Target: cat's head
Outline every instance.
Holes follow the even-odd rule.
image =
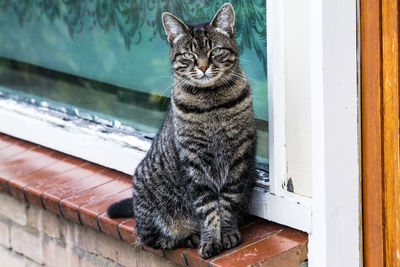
[[[194,25],[186,24],[170,13],[166,12],[162,13],[162,20],[171,48],[170,57],[172,70],[175,78],[183,87],[187,86],[198,87],[211,87],[220,86],[229,82],[230,76],[234,77],[238,65],[237,50],[237,45],[234,36],[234,28],[235,16],[233,8],[230,3],[225,3],[218,11],[214,17],[210,22]]]

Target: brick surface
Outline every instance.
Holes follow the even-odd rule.
[[[63,219],[61,228],[62,230],[62,234],[63,238],[67,244],[75,246],[85,251],[92,252],[90,253],[98,254],[97,245],[97,236],[99,233],[89,228]]]
[[[232,264],[237,264],[240,266],[261,265],[270,261],[274,261],[274,258],[285,253],[290,257],[290,251],[299,247],[305,246],[307,242],[307,234],[291,229],[286,229],[282,231],[265,238],[248,246],[231,253],[229,257],[223,257],[212,261],[212,266],[217,266],[221,267],[226,266],[232,266]],[[297,258],[296,264],[298,264],[306,259],[307,255],[306,250],[298,250],[303,252],[302,255]],[[281,262],[284,267],[289,265],[283,265],[285,263],[280,261],[275,261],[275,266]],[[266,264],[264,265],[268,266],[270,265]],[[290,267],[295,265],[290,265]]]
[[[87,253],[86,254],[86,255],[80,259],[80,267],[121,267],[121,265],[115,262],[104,258],[98,255]]]
[[[27,265],[27,260],[26,258],[22,256],[17,254],[11,250],[6,248],[2,246],[0,246],[0,266],[10,266],[17,267],[21,266],[22,267]]]
[[[106,258],[110,259],[124,266],[137,266],[138,248],[130,244],[117,240],[112,237],[100,233],[97,237],[97,247],[99,254]]]
[[[27,167],[21,166],[25,171],[19,175],[12,175],[13,171],[11,169],[11,177],[15,177],[8,181],[9,187],[9,193],[18,198],[25,200],[25,196],[24,191],[27,186],[32,183],[39,182],[43,183],[43,179],[48,181],[56,174],[61,173],[74,167],[70,164],[63,164],[70,158],[66,155],[61,153],[52,153],[51,155],[43,156],[35,158],[35,160],[27,160],[29,168]],[[2,175],[0,172],[0,176]]]
[[[74,181],[77,181],[91,175],[100,168],[98,165],[88,163],[76,158],[71,157],[43,169],[38,173],[19,178],[15,180],[15,183],[25,184],[24,189],[25,195],[28,201],[39,206],[42,206],[42,201],[41,197],[43,192],[54,189],[56,187],[64,186]]]
[[[64,155],[62,156],[65,157],[65,155],[57,153],[54,151],[46,148],[40,147],[36,147],[18,155],[2,162],[0,168],[0,177],[7,179],[10,184],[14,179],[28,174],[36,171],[48,165],[52,164],[56,162],[60,159],[60,155]],[[19,194],[15,196],[20,196]]]
[[[16,143],[1,150],[0,157],[0,191],[8,192],[8,182],[12,179],[18,176],[19,173],[24,169],[23,167],[20,169],[14,166],[25,163],[23,159],[20,158],[20,155],[26,152],[29,154],[32,150],[38,149],[41,147],[28,142],[20,141],[18,142],[14,142]]]
[[[128,218],[123,218],[111,219],[107,214],[103,214],[97,218],[97,220],[100,226],[101,231],[107,234],[112,236],[117,239],[120,239],[120,236],[118,232],[118,224],[121,223],[122,223],[128,220]]]
[[[136,266],[137,258],[137,248],[130,244],[117,240],[112,237],[96,231],[88,227],[80,225],[70,221],[62,220],[62,235],[68,245],[73,245],[83,250],[110,260],[123,266]],[[90,260],[81,259],[87,266],[92,266]],[[98,259],[95,262],[104,262]]]
[[[97,245],[99,232],[97,232],[87,227],[83,227],[79,225],[75,224],[75,228],[74,226],[76,237],[77,237],[75,245],[80,248],[86,251],[88,251],[94,253],[98,253]]]
[[[0,245],[0,266],[3,267],[40,267],[43,266],[39,264],[34,262],[10,249],[5,248]]]
[[[128,197],[132,196],[132,189],[130,189],[110,196],[106,198],[96,202],[81,206],[79,209],[79,214],[80,220],[83,224],[100,231],[97,219],[98,216],[104,214],[109,206],[113,203],[121,200]]]
[[[21,225],[26,225],[27,221],[27,204],[19,201],[12,197],[6,194],[2,193],[0,193],[0,214],[16,222]]]
[[[22,227],[18,225],[14,224],[11,228],[11,246],[13,250],[24,255],[29,258],[38,263],[42,264],[43,262],[42,238],[39,232],[27,227]]]
[[[226,255],[231,255],[233,252],[246,247],[251,244],[261,239],[273,234],[286,228],[285,226],[274,223],[268,222],[264,220],[257,220],[253,222],[246,225],[239,229],[241,233],[242,239],[242,243],[238,246],[231,249],[222,251],[221,253],[213,257],[206,259],[202,259],[198,254],[198,249],[189,249],[185,251],[185,256],[189,265],[202,266],[206,267],[210,265],[213,261],[219,258],[222,258]]]
[[[176,248],[178,249],[170,250],[165,250],[164,252],[166,259],[167,259],[182,266],[185,266],[186,264],[185,260],[183,254],[184,256],[185,251],[189,249],[185,248]]]
[[[0,245],[1,245],[7,248],[10,248],[11,245],[10,240],[10,227],[8,222],[0,219]]]
[[[45,238],[43,246],[43,260],[45,265],[50,266],[57,266],[74,267],[79,266],[79,255],[75,253],[72,249],[66,246],[65,243],[58,242],[55,238]]]
[[[303,262],[302,261],[307,258],[307,244],[305,243],[301,245],[293,248],[289,250],[274,257],[262,260],[256,263],[251,265],[255,267],[258,266],[279,267],[283,266],[288,267],[308,267],[307,263]]]
[[[61,218],[57,215],[46,211],[34,205],[29,205],[27,212],[28,219],[27,217],[27,225],[40,231],[52,237],[60,239],[61,237],[61,224],[60,220]]]
[[[107,197],[118,193],[127,190],[129,190],[132,186],[128,179],[115,179],[108,183],[100,185],[88,190],[63,199],[60,203],[61,205],[61,210],[64,217],[76,222],[80,222],[78,215],[78,209],[82,206],[100,201]]]
[[[156,254],[155,254],[142,250],[141,249],[139,253],[138,266],[143,267],[171,267],[180,266]]]
[[[118,230],[120,234],[123,241],[130,243],[135,243],[136,241],[136,233],[134,230],[134,225],[135,223],[134,219],[130,219],[126,221],[119,224],[118,226]]]
[[[19,141],[17,142],[16,142],[12,145],[5,148],[1,150],[0,157],[0,169],[3,164],[4,160],[8,160],[18,155],[19,154],[24,152],[30,149],[34,149],[40,147],[38,146],[28,142],[23,141]]]
[[[61,214],[58,203],[61,199],[67,198],[79,193],[104,184],[109,183],[114,180],[113,173],[115,176],[115,171],[109,170],[99,172],[91,175],[80,180],[65,184],[61,186],[55,187],[52,189],[42,193],[43,203],[46,209],[51,211],[57,213]]]
[[[1,137],[0,135],[0,150],[12,145],[13,144],[19,140],[12,138],[9,136],[2,135]]]
[[[28,259],[27,260],[25,267],[43,267],[43,265],[39,264],[36,263]]]
[[[177,263],[182,265],[188,263],[192,266],[242,266],[246,265],[269,266],[295,266],[307,257],[307,237],[305,233],[260,219],[252,218],[240,228],[243,242],[240,246],[225,251],[215,257],[205,260],[198,258],[197,249],[179,249],[168,251],[155,250],[145,247],[138,247],[131,243],[135,243],[134,220],[126,218],[110,219],[105,212],[110,203],[130,195],[131,186],[130,177],[121,173],[26,142],[0,134],[0,160],[0,179],[0,190],[10,194],[0,193],[0,266],[73,266],[173,266]],[[66,220],[67,218],[83,224],[83,225]],[[22,200],[18,201],[9,194]]]

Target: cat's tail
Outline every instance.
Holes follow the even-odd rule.
[[[107,210],[107,213],[110,218],[117,218],[134,217],[133,205],[133,201],[132,196],[131,198],[127,198],[122,200],[118,202],[116,202],[110,205]]]

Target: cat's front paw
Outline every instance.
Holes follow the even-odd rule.
[[[199,246],[199,256],[204,259],[214,256],[220,253],[223,249],[223,247],[220,241],[219,240],[211,239],[209,240],[202,241],[204,240],[202,240]]]
[[[229,249],[234,247],[240,244],[241,242],[241,237],[239,232],[237,231],[233,231],[231,232],[227,232],[222,234],[222,240],[223,248],[225,249]]]
[[[183,241],[183,247],[188,248],[197,248],[199,246],[200,240],[200,236],[197,234],[192,234]]]

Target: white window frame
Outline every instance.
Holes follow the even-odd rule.
[[[312,220],[312,229],[309,239],[309,266],[362,266],[362,258],[361,199],[360,188],[361,182],[360,147],[359,92],[358,78],[359,54],[358,28],[359,24],[359,0],[310,0],[311,36],[311,70],[312,126],[311,133],[313,142],[312,153],[312,173],[313,191],[312,205],[313,209]]]
[[[268,52],[269,105],[270,165],[271,191],[257,197],[265,200],[265,216],[271,220],[309,232],[309,266],[317,267],[324,266],[362,266],[361,251],[362,244],[361,223],[361,215],[359,147],[359,119],[358,52],[357,29],[359,0],[307,0],[310,23],[310,56],[308,63],[310,67],[311,125],[309,131],[312,142],[311,157],[312,199],[287,192],[285,187],[287,168],[291,163],[288,159],[286,148],[286,109],[285,82],[289,77],[285,76],[285,49],[284,0],[267,0],[268,36],[267,40]]]
[[[309,266],[356,266],[360,264],[359,178],[358,129],[357,62],[356,37],[356,0],[309,0],[311,57],[309,62],[311,69],[311,95],[312,125],[310,131],[312,138],[312,198],[288,192],[283,185],[286,180],[287,161],[285,115],[286,102],[285,87],[285,68],[284,7],[283,0],[267,0],[267,35],[269,115],[270,179],[270,192],[255,188],[253,209],[266,218],[310,233],[309,246]],[[45,111],[9,100],[0,100],[0,132],[45,146],[130,174],[132,173],[150,146],[150,142],[137,137],[102,133],[90,127],[84,128],[74,121],[66,121]],[[338,142],[346,145],[337,150]]]
[[[262,203],[262,205],[255,205],[255,214],[261,214],[264,218],[298,229],[311,233],[311,219],[312,211],[311,204],[312,198],[292,193],[286,190],[287,155],[286,150],[286,93],[285,58],[286,60],[285,46],[284,1],[280,0],[269,0],[267,3],[267,44],[268,78],[269,138],[270,158],[269,156],[270,190],[267,192],[260,190],[255,190],[254,196],[257,201],[252,203]]]

